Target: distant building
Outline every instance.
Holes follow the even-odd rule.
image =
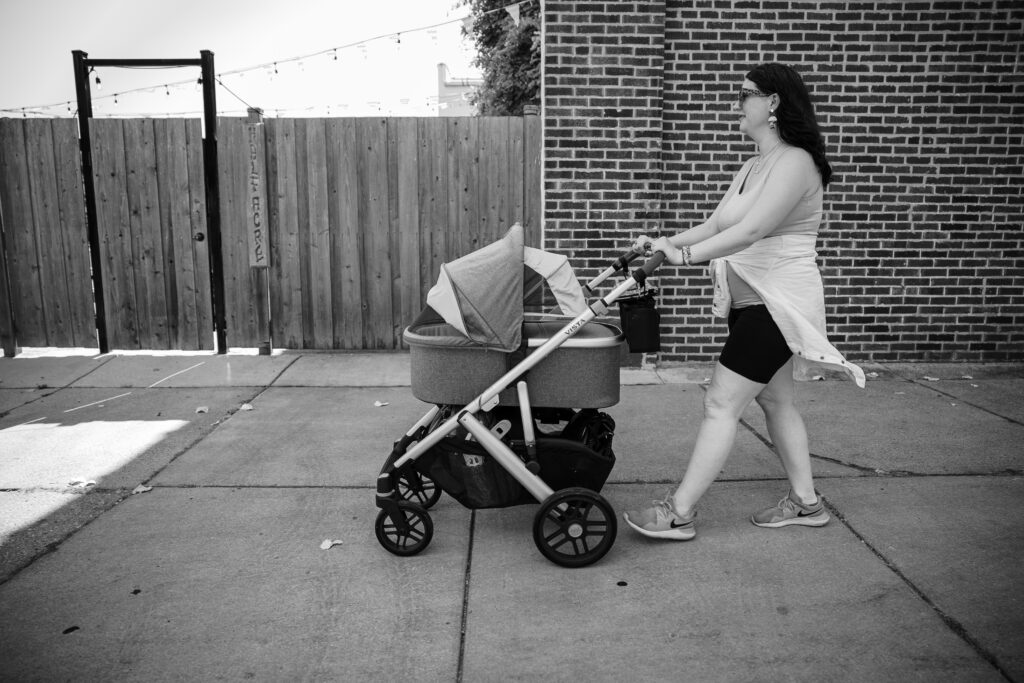
[[[483,84],[483,80],[478,78],[454,78],[450,75],[447,65],[443,63],[438,63],[437,68],[438,96],[438,116],[475,116],[475,108],[469,101],[470,94],[479,86]]]

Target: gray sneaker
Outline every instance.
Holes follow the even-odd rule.
[[[817,527],[826,525],[830,519],[830,515],[824,506],[820,494],[817,502],[812,505],[805,505],[795,497],[792,491],[776,505],[753,514],[751,518],[752,523],[760,527],[777,528],[792,525],[799,525]]]
[[[626,522],[635,530],[641,534],[653,538],[672,540],[692,540],[696,534],[694,522],[695,512],[686,517],[676,513],[669,494],[664,500],[653,501],[652,506],[641,510],[625,512],[623,516]]]

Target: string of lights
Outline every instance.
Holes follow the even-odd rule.
[[[248,109],[254,108],[224,83],[222,79],[226,77],[243,77],[247,74],[265,72],[271,80],[281,76],[280,67],[295,64],[301,69],[305,62],[327,57],[332,61],[339,61],[339,53],[354,49],[362,51],[362,59],[367,59],[367,46],[378,41],[390,40],[400,47],[403,35],[410,35],[434,31],[439,28],[457,23],[465,24],[474,17],[470,14],[428,25],[391,32],[310,53],[262,63],[242,68],[224,71],[215,75],[217,84]],[[111,94],[94,96],[93,102],[110,100],[114,106],[119,105],[124,97],[142,93],[151,94],[163,91],[168,97],[174,89],[190,86],[200,89],[201,79],[190,78],[154,85],[128,89]],[[0,114],[13,114],[25,117],[52,117],[54,109],[65,108],[70,115],[77,115],[77,111],[72,108],[73,102],[69,100],[47,104],[10,108],[0,108]],[[279,114],[305,112],[323,109],[343,111],[351,107],[348,103],[338,103],[283,109],[275,107],[272,111]],[[486,11],[484,15],[506,11],[518,25],[521,7],[540,0],[520,0],[504,6]],[[461,94],[452,96],[430,96],[427,105],[444,105],[463,99]],[[98,91],[103,89],[102,78],[90,67],[90,74]],[[174,113],[183,116],[202,114],[201,110]],[[140,69],[165,69],[174,67],[118,67]],[[93,116],[119,117],[117,113],[97,114]],[[377,102],[367,105],[378,104],[378,111],[385,111]]]

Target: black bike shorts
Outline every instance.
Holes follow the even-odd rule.
[[[762,304],[730,310],[728,319],[729,335],[718,360],[723,366],[754,382],[767,384],[779,369],[788,362],[792,354],[781,332],[768,311],[767,307]]]

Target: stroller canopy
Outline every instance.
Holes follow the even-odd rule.
[[[587,307],[586,299],[566,257],[523,246],[523,227],[516,222],[502,239],[442,266],[437,282],[427,295],[427,304],[449,324],[478,345],[510,352],[520,347],[524,314],[524,300],[532,297],[545,281],[563,314],[576,316]]]

